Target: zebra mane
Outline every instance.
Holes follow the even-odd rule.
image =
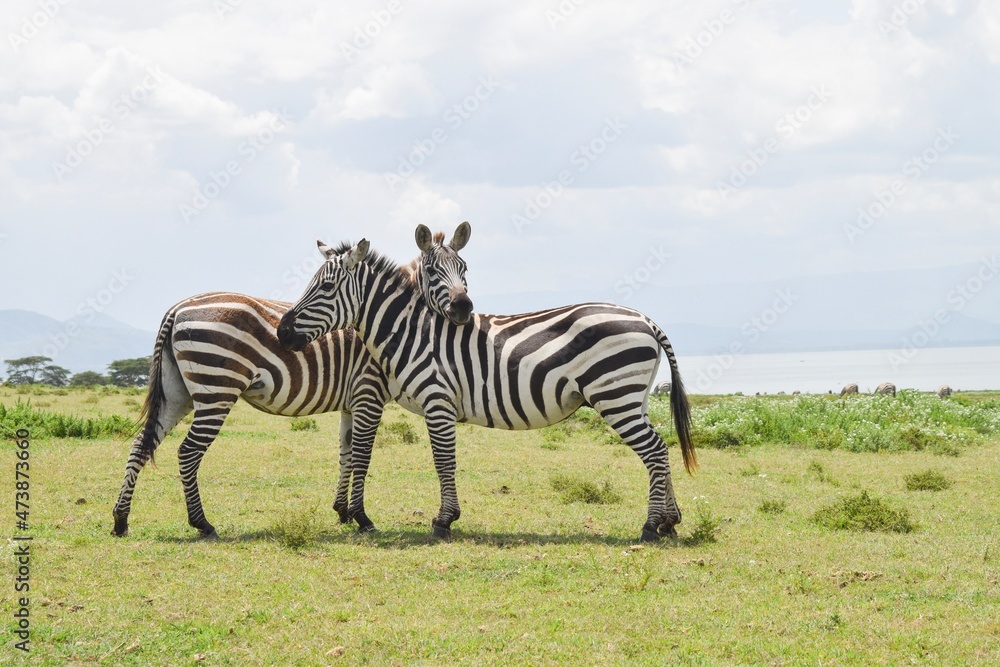
[[[376,273],[392,277],[392,284],[405,288],[414,289],[418,262],[412,262],[408,265],[403,267],[371,247],[363,261]],[[355,244],[349,241],[341,241],[333,250],[339,255],[344,254],[353,248]]]

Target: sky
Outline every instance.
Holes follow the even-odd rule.
[[[464,251],[471,294],[480,313],[514,295],[573,291],[625,304],[643,287],[665,299],[685,285],[738,284],[849,272],[970,266],[970,281],[1000,247],[1000,3],[929,0],[855,0],[851,2],[596,0],[289,2],[234,0],[169,0],[151,5],[120,0],[7,0],[0,9],[0,308],[29,309],[63,320],[92,308],[144,330],[155,330],[169,305],[200,292],[223,289],[294,301],[319,264],[315,243],[369,238],[373,247],[403,263],[418,254],[412,235],[418,223],[451,233],[463,219],[472,222],[472,239]],[[750,308],[766,314],[780,294]]]

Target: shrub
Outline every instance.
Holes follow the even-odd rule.
[[[379,445],[388,444],[415,444],[418,440],[418,434],[412,425],[404,421],[397,421],[389,423],[383,422],[380,426],[379,431],[377,436]]]
[[[951,486],[951,481],[947,479],[943,474],[929,468],[928,470],[918,473],[907,475],[904,479],[906,489],[913,491],[917,490],[936,491],[947,489]]]
[[[787,507],[787,502],[783,500],[764,500],[758,508],[759,511],[766,514],[777,515],[783,513]]]
[[[18,399],[14,406],[10,407],[0,404],[0,438],[12,438],[18,429],[25,428],[31,432],[32,437],[57,437],[96,438],[106,436],[124,437],[136,432],[136,424],[130,419],[118,415],[102,416],[91,418],[84,418],[49,412],[32,407],[30,402],[23,402]]]
[[[307,511],[291,512],[285,517],[274,522],[269,532],[274,539],[284,547],[294,550],[300,550],[319,536],[321,532],[317,518],[317,513],[315,509]]]
[[[314,418],[301,417],[292,417],[289,422],[291,431],[319,430],[317,423]]]
[[[908,533],[916,529],[906,509],[894,509],[887,503],[879,498],[870,496],[865,490],[860,495],[848,497],[821,509],[815,513],[812,519],[817,524],[831,529],[842,530],[891,532]]]
[[[613,504],[622,501],[620,494],[613,490],[609,480],[605,480],[603,486],[599,487],[591,481],[562,475],[554,475],[550,481],[552,488],[559,493],[563,503],[582,502],[592,504]]]
[[[716,541],[721,527],[721,520],[715,517],[708,502],[703,500],[696,504],[694,512],[695,516],[694,525],[691,536],[690,542],[695,543],[712,543]]]

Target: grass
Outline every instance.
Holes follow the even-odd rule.
[[[844,446],[826,449],[764,437],[732,448],[699,450],[700,471],[692,478],[682,472],[676,447],[670,450],[676,496],[684,515],[677,539],[650,545],[637,542],[646,511],[647,473],[639,459],[620,443],[612,445],[586,412],[557,449],[545,449],[543,431],[503,432],[459,424],[457,483],[463,511],[450,543],[430,540],[430,520],[438,510],[438,484],[426,437],[415,416],[388,405],[384,422],[413,424],[420,445],[386,438],[373,457],[365,508],[381,531],[363,536],[338,523],[331,506],[337,474],[339,414],[316,415],[317,430],[290,431],[287,419],[264,414],[240,402],[206,456],[199,479],[208,517],[221,539],[203,542],[188,525],[175,454],[186,428],[168,435],[153,466],[140,474],[127,539],[111,538],[111,508],[119,489],[130,444],[122,437],[68,438],[31,433],[32,654],[24,657],[7,642],[0,650],[0,665],[393,665],[398,664],[513,665],[1000,664],[1000,541],[994,518],[1000,513],[995,471],[1000,468],[1000,437],[980,433],[959,445],[961,456],[942,458],[926,447],[853,452]],[[911,532],[833,530],[812,522],[818,510],[863,492],[892,510],[905,509],[919,529]],[[115,414],[134,420],[138,395],[91,390],[33,394],[3,387],[0,403],[11,409],[21,399],[52,401],[46,412],[86,418]],[[550,483],[556,475],[608,484],[622,499],[612,504],[565,503]],[[945,493],[916,493],[904,490],[901,479],[933,469],[953,483]],[[740,409],[762,413],[799,397],[747,397]],[[16,607],[11,576],[0,592],[0,612],[9,624]],[[699,397],[694,413],[698,422],[733,398]],[[0,441],[0,467],[11,480],[16,459],[12,441]],[[833,405],[827,428],[851,432]],[[990,396],[963,406],[970,410],[997,410]],[[667,411],[659,399],[651,403],[658,426]],[[840,486],[819,481],[813,462]],[[14,545],[6,541],[5,562],[12,563]],[[13,506],[13,481],[7,483],[8,508]]]

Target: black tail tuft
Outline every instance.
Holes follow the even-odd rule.
[[[676,364],[671,355],[671,380],[672,384],[670,401],[675,427],[681,447],[685,468],[690,475],[698,466],[695,451],[691,435],[691,422],[690,407],[679,371]]]
[[[170,352],[164,348],[170,345],[170,337],[175,315],[172,309],[164,316],[150,362],[150,368],[147,394],[140,413],[139,421],[142,425],[141,429],[141,444],[143,453],[148,455],[149,461],[154,462],[155,451],[157,443],[156,430],[158,426],[161,409],[166,400],[162,379],[162,357],[165,352]]]

